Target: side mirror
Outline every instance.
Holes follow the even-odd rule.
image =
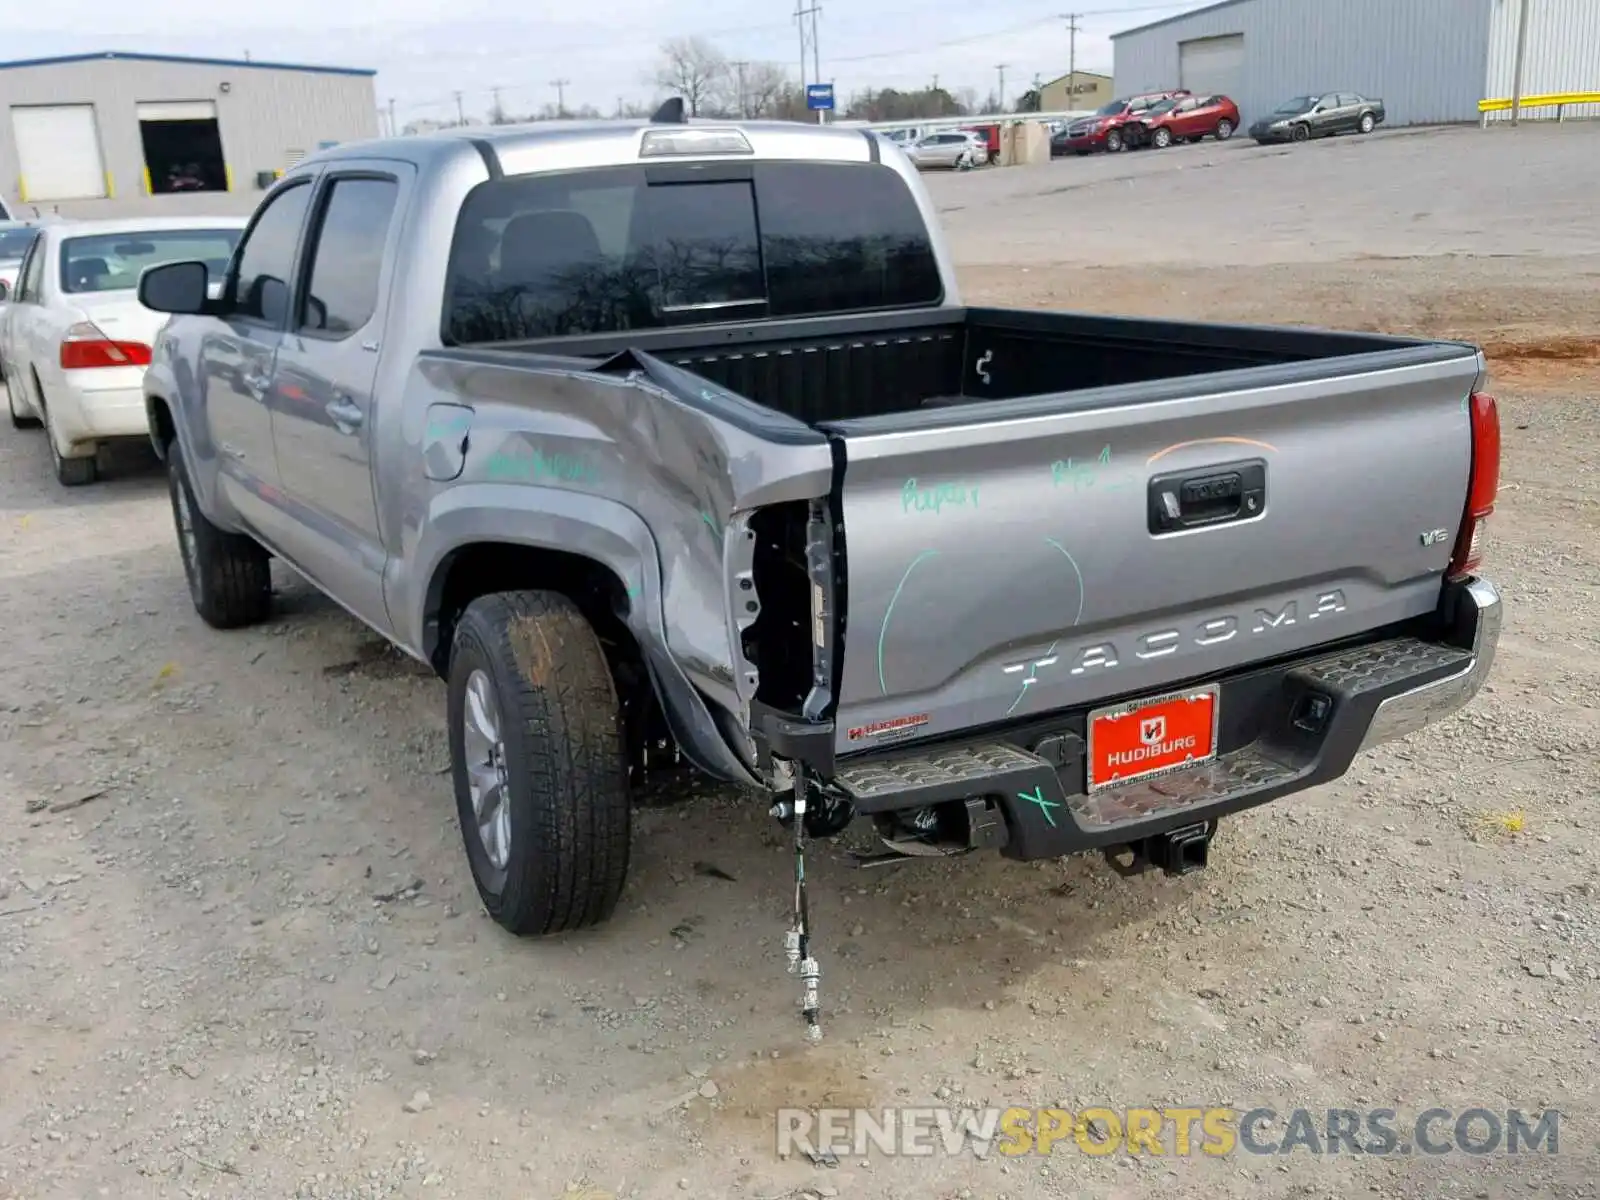
[[[156,312],[185,315],[201,314],[213,311],[215,307],[208,293],[208,270],[202,261],[181,261],[148,268],[141,275],[136,293],[141,304]]]
[[[0,303],[4,303],[9,299],[10,291],[10,285],[4,280],[0,278]]]

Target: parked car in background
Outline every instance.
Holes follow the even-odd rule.
[[[1123,129],[1124,142],[1130,148],[1144,147],[1165,148],[1176,142],[1198,142],[1208,135],[1224,141],[1232,137],[1240,122],[1238,106],[1226,95],[1175,97],[1157,104],[1137,119],[1128,122]]]
[[[244,225],[243,217],[177,217],[87,221],[42,225],[29,245],[14,287],[7,286],[0,298],[10,300],[0,312],[0,373],[6,381],[9,412],[14,427],[45,425],[56,476],[65,487],[89,484],[97,477],[96,455],[101,441],[149,435],[141,384],[156,335],[166,318],[139,304],[136,288],[145,268],[173,261],[203,260],[213,279],[221,280]]]
[[[1185,88],[1129,96],[1111,101],[1089,117],[1071,122],[1063,132],[1052,138],[1051,145],[1052,158],[1068,154],[1086,155],[1100,149],[1116,154],[1125,148],[1124,127],[1158,104],[1169,99],[1191,95]]]
[[[1327,92],[1293,97],[1250,126],[1249,135],[1260,144],[1288,141],[1298,142],[1343,133],[1371,133],[1386,117],[1384,102],[1352,92]]]
[[[919,169],[968,169],[986,164],[989,160],[988,145],[982,135],[968,131],[942,131],[928,135],[907,148],[907,154]]]
[[[38,228],[26,222],[0,219],[0,281],[9,289],[14,287],[22,260],[29,246],[38,232]]]

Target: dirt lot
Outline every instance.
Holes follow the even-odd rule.
[[[686,805],[643,809],[624,909],[604,931],[543,943],[512,941],[478,911],[444,778],[443,691],[294,578],[281,575],[282,613],[270,626],[230,636],[202,628],[184,591],[162,476],[137,455],[108,483],[72,493],[56,487],[37,434],[0,436],[0,869],[0,1197],[739,1197],[954,1198],[1222,1196],[1594,1196],[1600,1022],[1600,717],[1595,698],[1600,669],[1600,260],[1571,245],[1569,203],[1599,191],[1600,128],[1394,137],[1276,152],[1208,147],[935,180],[970,300],[1431,332],[1480,339],[1490,350],[1506,435],[1504,481],[1488,562],[1509,609],[1491,688],[1454,721],[1364,759],[1344,781],[1227,822],[1205,873],[1121,882],[1097,859],[1019,866],[992,857],[862,874],[835,852],[817,856],[814,904],[823,942],[828,1039],[804,1049],[780,952],[789,862],[759,802],[709,789]],[[780,1105],[926,1105],[1393,1107],[1407,1120],[1428,1107],[1565,1110],[1558,1156],[1100,1157],[867,1159],[825,1169],[775,1158],[771,1112]],[[1148,231],[1167,222],[1168,204],[1129,205],[1127,195],[1179,197],[1200,176],[1200,201],[1153,259]],[[1375,203],[1364,191],[1373,172],[1421,197],[1412,205]],[[1344,213],[1359,212],[1371,251],[1352,243]],[[1271,209],[1274,234],[1253,242],[1257,209]]]

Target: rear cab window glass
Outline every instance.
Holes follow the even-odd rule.
[[[171,262],[196,260],[205,262],[213,278],[220,278],[237,243],[240,230],[228,228],[173,229],[167,228],[70,237],[63,239],[60,256],[60,286],[64,293],[77,294],[136,289],[141,272],[149,268]]]
[[[749,178],[651,182],[641,166],[504,178],[479,184],[462,207],[451,250],[442,334],[446,344],[561,337],[733,320],[817,315],[940,303],[943,294],[936,259],[913,195],[896,172],[880,164],[753,163]]]

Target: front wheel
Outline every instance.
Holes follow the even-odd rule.
[[[1112,130],[1107,134],[1106,141],[1106,149],[1108,153],[1117,153],[1122,151],[1125,146],[1124,138],[1120,131],[1116,130]]]
[[[266,551],[249,536],[227,532],[211,522],[198,507],[178,440],[170,441],[167,457],[169,492],[184,572],[194,607],[205,622],[216,629],[232,629],[256,623],[268,617],[271,606],[270,560]]]
[[[16,390],[22,386],[20,381],[13,379],[0,384],[6,388],[7,394],[9,415],[12,426],[17,429],[26,429],[37,428],[40,423],[37,417],[19,411]]]
[[[1363,134],[1370,134],[1375,127],[1376,122],[1374,116],[1370,113],[1364,113],[1361,117],[1359,123],[1359,131]]]
[[[1151,142],[1154,147],[1158,149],[1164,149],[1169,147],[1172,142],[1172,133],[1167,128],[1159,128],[1151,135]]]
[[[577,607],[567,597],[546,590],[489,594],[469,604],[455,627],[448,676],[448,722],[453,779],[465,848],[479,896],[493,920],[519,936],[549,934],[597,925],[612,916],[623,889],[630,856],[631,808],[619,702],[601,641]]]
[[[1310,136],[1309,126],[1303,124],[1298,124],[1293,127],[1291,136],[1291,140],[1298,143],[1308,141]]]
[[[1230,139],[1234,131],[1234,126],[1232,122],[1226,119],[1219,120],[1215,133],[1217,140],[1221,141],[1225,141]]]

